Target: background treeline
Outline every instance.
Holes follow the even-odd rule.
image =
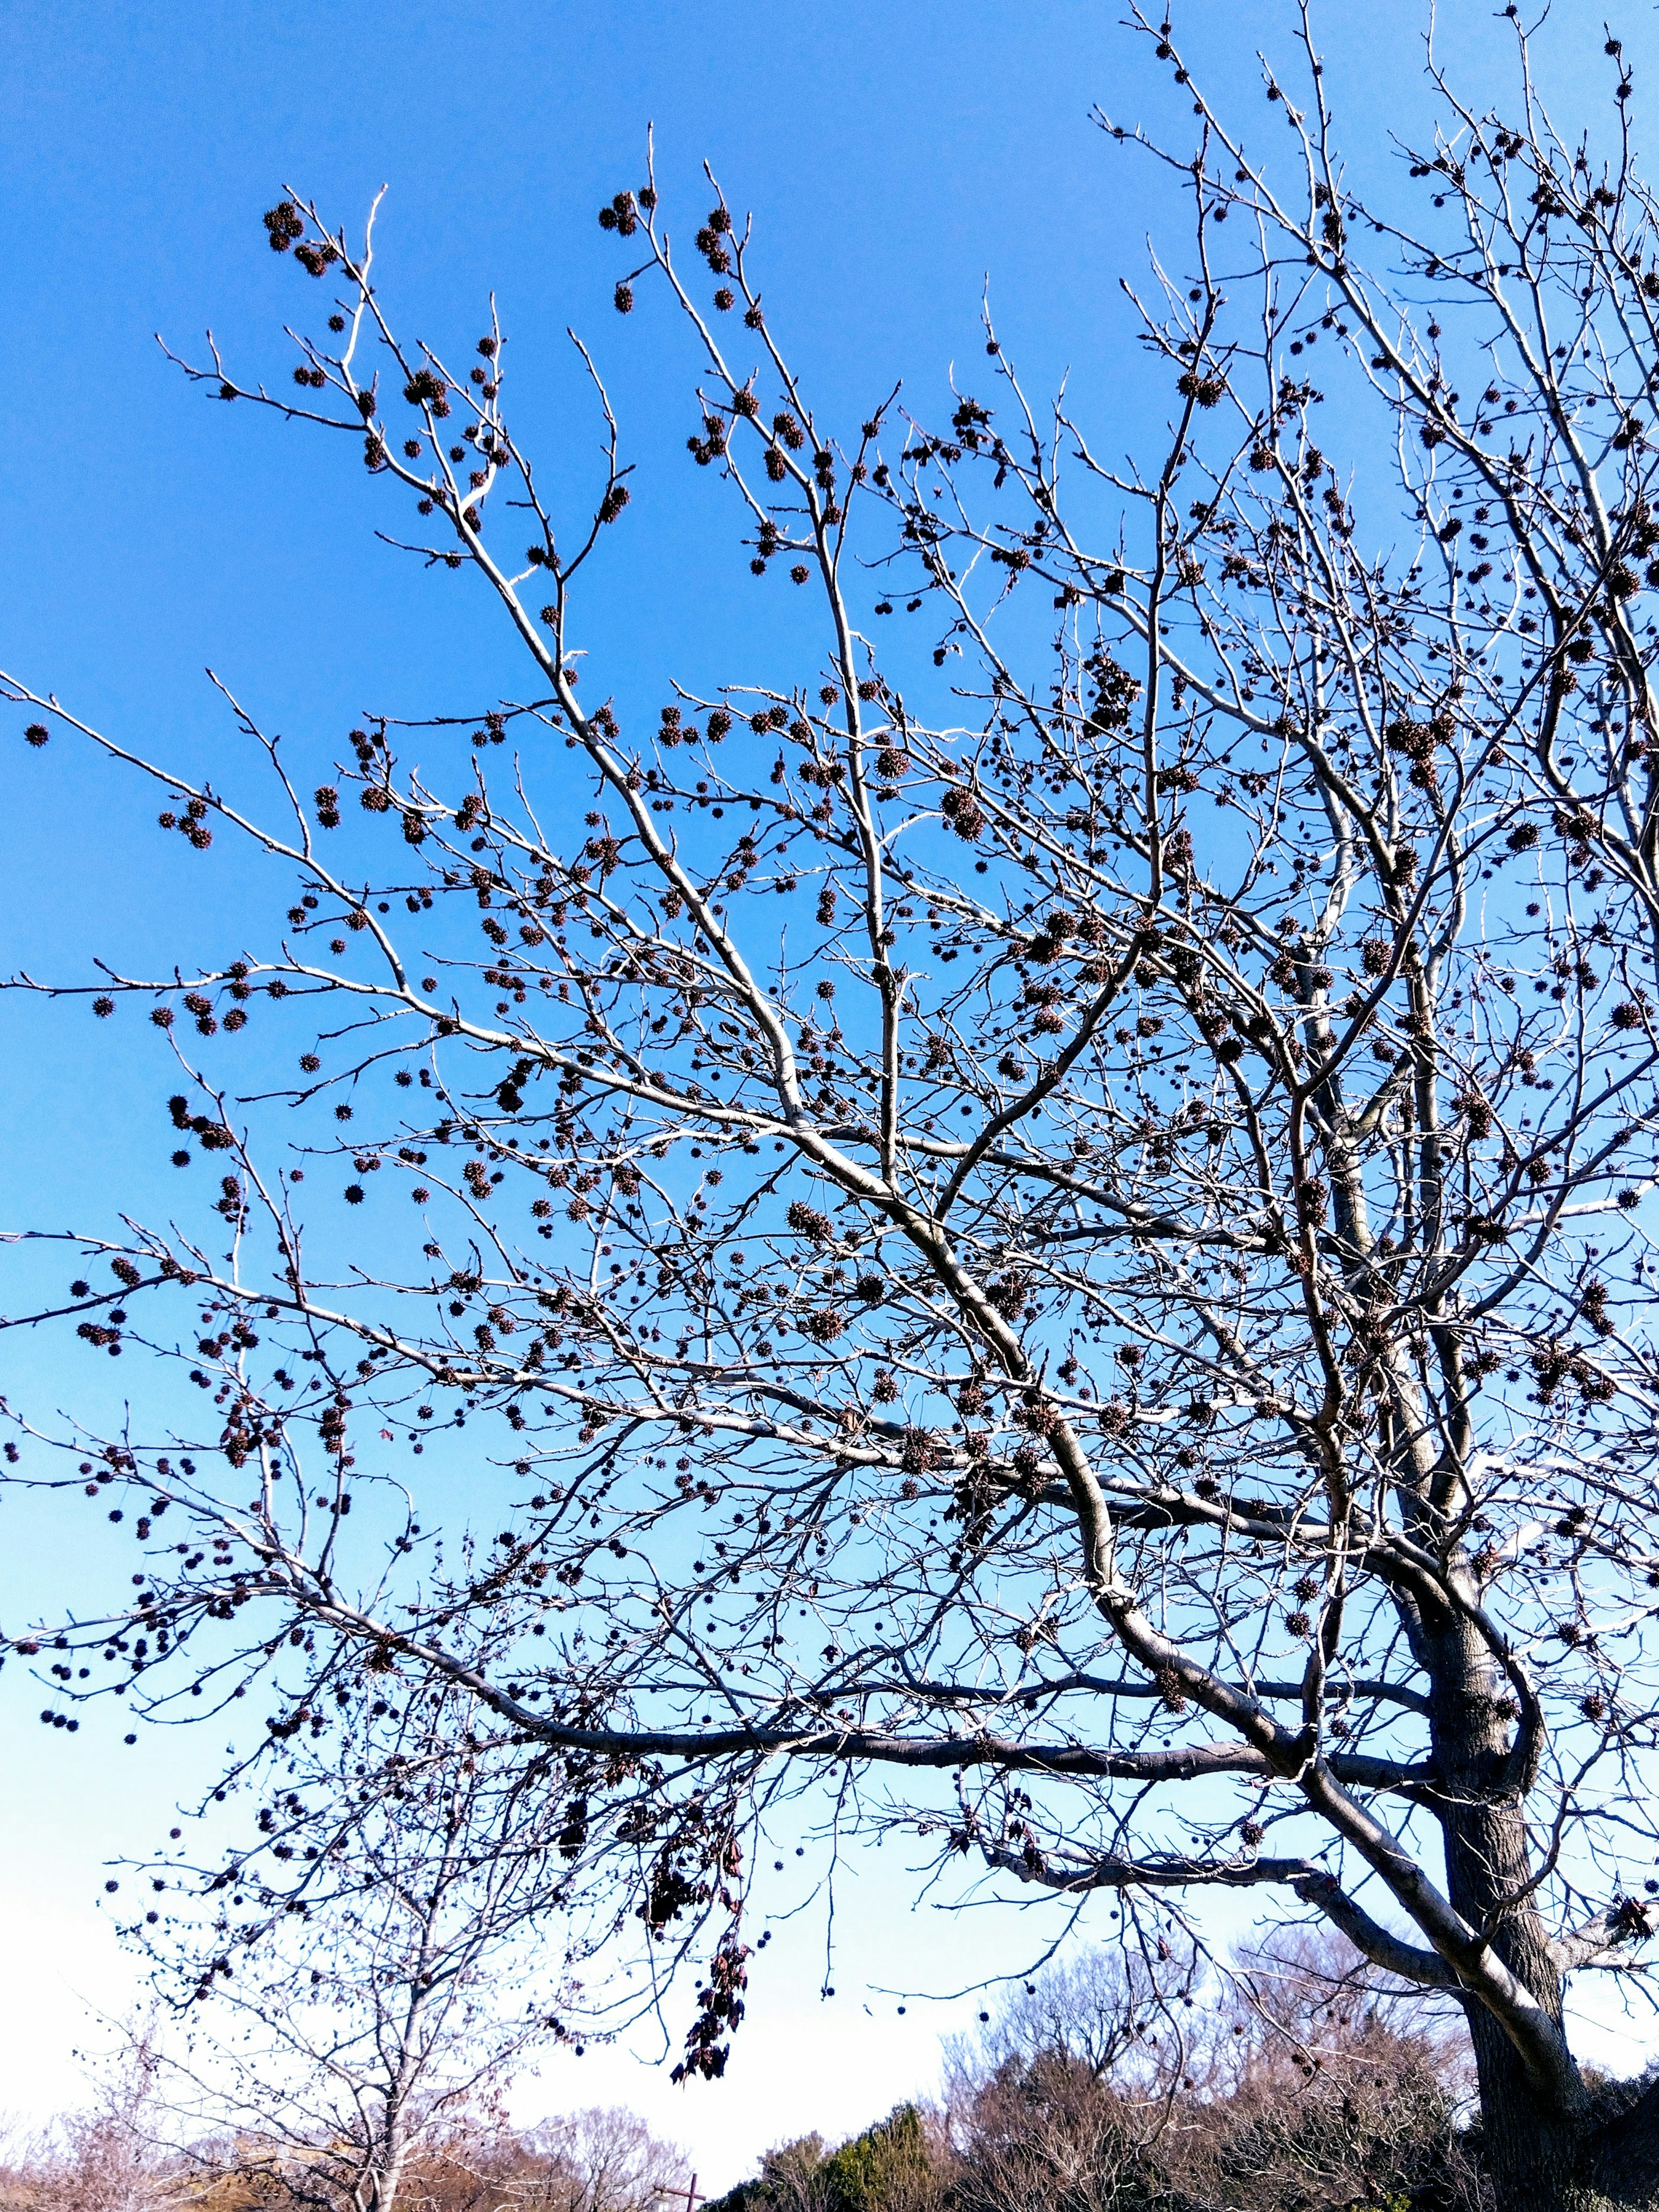
[[[908,2105],[836,2150],[812,2136],[769,2152],[759,2172],[704,2212],[1328,2212],[1375,2206],[1394,2212],[1473,2212],[1486,2201],[1476,2135],[1461,2124],[1468,2108],[1467,2048],[1461,2033],[1401,1995],[1356,1986],[1352,1954],[1331,1942],[1294,1941],[1243,1962],[1223,1983],[1175,1970],[1178,1962],[1097,1954],[1028,1988],[971,2045],[947,2046],[945,2095],[937,2108]]]
[[[692,2179],[683,2153],[655,2138],[641,2119],[626,2111],[589,2110],[526,2130],[487,2113],[459,2123],[427,2140],[403,2171],[390,2197],[372,2176],[356,2191],[343,2189],[328,2161],[307,2162],[301,2153],[275,2166],[261,2147],[230,2137],[173,2148],[153,2134],[149,2100],[116,2098],[98,2113],[64,2123],[35,2144],[13,2146],[10,2162],[0,2169],[0,2207],[6,2212],[659,2212]]]
[[[1335,1944],[1291,1939],[1206,1978],[1178,1956],[1093,1954],[1025,1987],[969,2039],[948,2045],[939,2101],[906,2105],[836,2148],[815,2133],[767,2152],[758,2172],[701,2212],[1479,2212],[1486,2202],[1478,2129],[1468,2126],[1467,2045],[1459,2024],[1425,2014],[1419,1999],[1361,1984]],[[629,2112],[592,2111],[521,2130],[489,2106],[462,2113],[423,2136],[387,2196],[350,2190],[325,2144],[272,2157],[268,2143],[227,2135],[181,2146],[167,2138],[163,2070],[138,2043],[101,2107],[13,2152],[0,2177],[2,2212],[164,2212],[194,2205],[226,2212],[668,2212],[686,2203],[690,2161]]]

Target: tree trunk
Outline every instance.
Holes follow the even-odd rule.
[[[1589,2147],[1583,2119],[1547,2106],[1504,2032],[1483,2006],[1472,2002],[1468,2008],[1480,2094],[1482,2160],[1494,2187],[1498,2212],[1574,2212],[1582,2201],[1577,2192]]]
[[[1533,1869],[1524,1806],[1505,1774],[1510,1729],[1501,1702],[1507,1685],[1469,1623],[1443,1622],[1425,1638],[1431,1686],[1431,1726],[1435,1759],[1446,1794],[1433,1808],[1443,1836],[1448,1892],[1451,1903],[1471,1925],[1491,1927],[1492,1948],[1564,2033],[1564,1984],[1541,1920],[1523,1891]],[[1571,2105],[1547,2089],[1528,2069],[1495,2015],[1477,2002],[1465,2004],[1480,2087],[1483,2156],[1502,2212],[1577,2212],[1596,2143],[1587,2092]],[[1504,1911],[1504,1899],[1522,1900]]]
[[[1480,2094],[1485,2153],[1503,2212],[1554,2212],[1558,2203],[1565,2203],[1584,2149],[1585,2109],[1568,2110],[1547,2099],[1497,2019],[1482,2005],[1472,2002],[1468,2008]],[[1517,1802],[1474,1799],[1442,1814],[1451,1900],[1465,1917],[1479,1926],[1499,1897],[1516,1892],[1527,1879],[1528,1855],[1524,1812]],[[1499,1919],[1493,1931],[1493,1948],[1563,2031],[1564,1985],[1537,1914],[1524,1905]]]
[[[400,2190],[406,2155],[401,2146],[387,2160],[375,2177],[375,2193],[373,2200],[374,2212],[394,2212]]]

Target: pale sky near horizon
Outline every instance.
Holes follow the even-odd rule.
[[[1071,0],[824,0],[798,5],[507,0],[487,9],[412,0],[255,9],[242,0],[11,0],[0,35],[0,95],[8,116],[6,396],[13,422],[0,556],[0,662],[143,743],[211,747],[222,724],[205,663],[322,763],[365,704],[416,715],[471,703],[492,679],[463,605],[375,544],[362,487],[252,410],[212,409],[165,363],[152,334],[188,351],[210,322],[237,360],[285,377],[296,274],[265,250],[258,214],[291,185],[351,223],[384,182],[383,281],[423,332],[467,336],[492,288],[552,439],[580,418],[562,330],[572,324],[595,346],[641,465],[629,537],[590,645],[663,672],[705,647],[711,623],[738,659],[787,617],[748,589],[732,536],[708,532],[686,455],[688,359],[662,319],[625,329],[609,304],[617,264],[593,210],[639,173],[646,126],[654,123],[665,200],[684,232],[702,216],[706,155],[733,204],[755,209],[769,307],[833,414],[853,421],[901,374],[920,411],[938,412],[952,361],[983,373],[978,306],[988,274],[1002,334],[1038,392],[1069,373],[1073,405],[1123,447],[1162,418],[1163,397],[1139,376],[1119,277],[1141,278],[1148,233],[1185,234],[1152,167],[1111,148],[1089,118],[1091,105],[1181,134],[1191,121],[1117,7]],[[970,2027],[981,1998],[898,2002],[883,1990],[960,1990],[1042,1950],[1036,1917],[917,1908],[891,1858],[866,1853],[843,1876],[833,2000],[823,2000],[823,1923],[807,1914],[770,1947],[726,2081],[680,2093],[634,2055],[556,2056],[520,2100],[524,2112],[623,2101],[688,2145],[708,2190],[740,2179],[767,2144],[812,2128],[843,2134],[938,2083],[939,2033]],[[121,1747],[119,1719],[91,1720],[75,1741],[39,1727],[27,1679],[0,1677],[0,1928],[14,1997],[0,2012],[0,2103],[27,2126],[82,2094],[74,2055],[134,1993],[98,1905],[105,1861],[148,1846],[221,1747],[182,1730]],[[81,973],[96,952],[172,963],[176,900],[208,898],[226,930],[254,909],[257,885],[171,874],[179,858],[135,840],[133,808],[64,748],[27,758],[7,720],[0,741],[8,829],[0,969]],[[164,1189],[148,1103],[136,1128],[123,1062],[88,1063],[84,1015],[11,998],[0,1002],[8,1139],[0,1166],[0,1230],[87,1221]],[[1419,5],[1323,9],[1332,103],[1357,159],[1381,175],[1390,132],[1423,112]],[[1265,141],[1253,48],[1288,49],[1292,9],[1273,0],[1224,9],[1184,0],[1176,27]],[[58,1583],[59,1523],[12,1500],[0,1508],[0,1627],[31,1612]],[[1564,120],[1606,100],[1601,11],[1571,0],[1551,28],[1551,92]],[[1449,60],[1483,99],[1503,78],[1498,11],[1452,0],[1439,14]],[[0,1338],[0,1389],[59,1402],[61,1352]],[[1638,133],[1659,41],[1650,7],[1614,21],[1638,67]],[[1587,2051],[1627,2071],[1646,2033],[1601,2016]]]

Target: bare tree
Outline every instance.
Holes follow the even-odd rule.
[[[327,2212],[392,2212],[429,2146],[488,2132],[486,2112],[533,2051],[566,2032],[555,2012],[562,1969],[545,1942],[557,1921],[560,1869],[541,1773],[491,1755],[470,1731],[468,1697],[443,1685],[398,1715],[368,1710],[313,1746],[301,1737],[270,1777],[252,1840],[202,1869],[151,1875],[152,1893],[184,1888],[187,1901],[164,1923],[155,1908],[131,1930],[155,1956],[156,1980],[182,2015],[183,2042],[160,2049],[151,2068],[176,2141],[191,2142],[202,2175],[228,2173],[272,2202]],[[620,2203],[592,2212],[638,2212]]]
[[[1071,2212],[1144,2212],[1154,2203],[1157,2182],[1146,2154],[1146,2129],[1112,2087],[1073,2060],[1051,2053],[1021,2070],[1006,2069],[982,2087],[969,2108],[963,2128],[956,2196],[972,2212],[1040,2212],[1050,2205]]]
[[[410,2212],[670,2212],[694,2179],[684,2151],[655,2137],[640,2117],[622,2108],[590,2108],[522,2130],[472,2111],[425,2136],[405,2166],[402,2199]]]
[[[658,2139],[635,2114],[618,2108],[591,2108],[545,2123],[522,2140],[520,2154],[525,2172],[510,2202],[541,2212],[668,2212],[677,2197],[684,2199],[694,2179],[684,2152]]]
[[[105,2055],[95,2068],[95,2094],[87,2107],[58,2116],[30,2137],[16,2136],[7,2142],[0,2166],[0,2203],[6,2212],[174,2212],[191,2197],[187,2162],[158,2136],[157,2070],[154,2040],[139,2029],[125,2036],[114,2051]]]
[[[172,1121],[221,1177],[213,1237],[160,1227],[73,1232],[86,1272],[57,1307],[94,1348],[143,1351],[182,1380],[171,1418],[106,1438],[18,1417],[24,1479],[134,1499],[144,1577],[107,1618],[26,1637],[66,1725],[94,1650],[141,1707],[270,1674],[286,1730],[383,1686],[461,1686],[562,1808],[594,1929],[638,1928],[653,1976],[693,1950],[706,1962],[684,2067],[718,2072],[748,1971],[741,1908],[770,1827],[903,1828],[1073,1916],[1093,1893],[1178,1904],[1217,1886],[1293,1893],[1389,1972],[1454,1997],[1468,2020],[1498,2201],[1546,2212],[1590,2176],[1650,2201],[1659,2094],[1615,2114],[1585,2083],[1562,2009],[1571,1974],[1606,1972],[1639,1992],[1652,1921],[1656,1454],[1648,1204],[1654,1181],[1659,763],[1644,591],[1659,588],[1650,395],[1659,378],[1659,236],[1632,150],[1632,82],[1615,38],[1599,137],[1554,124],[1516,21],[1512,100],[1478,114],[1435,72],[1442,126],[1373,207],[1342,166],[1311,26],[1262,82],[1270,160],[1195,86],[1172,28],[1135,20],[1194,108],[1191,150],[1102,124],[1191,214],[1143,307],[1146,372],[1172,403],[1162,450],[1133,465],[1030,397],[988,321],[985,401],[959,390],[937,431],[884,401],[842,439],[815,412],[762,307],[750,233],[719,191],[689,258],[672,251],[652,181],[600,211],[623,252],[616,307],[664,287],[699,355],[691,457],[726,483],[756,571],[813,587],[819,665],[684,672],[645,714],[637,671],[580,659],[587,564],[630,495],[616,426],[590,505],[556,514],[507,419],[504,334],[493,316],[468,368],[398,337],[369,255],[291,193],[264,223],[332,300],[281,392],[191,363],[206,393],[340,438],[384,488],[395,540],[477,591],[523,672],[483,714],[365,724],[313,797],[248,710],[231,708],[287,809],[280,827],[11,676],[9,698],[162,790],[161,826],[199,848],[228,834],[293,872],[289,935],[229,961],[86,986],[95,1013],[149,999],[179,1060]],[[302,1024],[295,1167],[236,1078],[237,1030]],[[423,1486],[419,1522],[362,1463],[365,1434],[419,1449],[441,1427],[476,1473]],[[453,1540],[491,1467],[513,1508],[465,1559]],[[931,649],[886,641],[899,602],[928,616]],[[410,1263],[383,1218],[398,1188],[415,1201]]]
[[[1328,1932],[1291,1931],[1203,1982],[1174,1977],[1161,1992],[1102,1957],[1048,1973],[1001,2010],[981,2037],[954,2051],[951,2100],[951,2199],[966,2212],[1011,2212],[1044,2205],[1163,2207],[1181,2212],[1308,2212],[1308,2208],[1407,2202],[1474,2209],[1486,2202],[1475,2162],[1457,2124],[1459,2057],[1409,1984],[1387,1986],[1344,1940]]]
[[[1179,1953],[1165,1942],[1163,1960],[1126,1947],[1091,1948],[1054,1965],[1006,1997],[992,2021],[970,2037],[950,2039],[945,2045],[947,2069],[961,2069],[976,2080],[1008,2064],[1025,2065],[1054,2056],[1079,2065],[1097,2079],[1114,2075],[1121,2087],[1136,2070],[1134,2061],[1139,2055],[1152,2096],[1161,2095],[1171,2063],[1176,2075],[1183,2070],[1182,2014],[1195,2010],[1204,1965],[1194,1947],[1183,1944]],[[1160,2021],[1173,2028],[1164,2058],[1157,2058],[1158,2043],[1146,2040]]]
[[[268,2129],[199,2138],[185,2148],[157,2139],[172,2115],[148,2086],[135,2100],[130,2091],[141,2069],[130,2048],[108,2077],[105,2100],[89,2114],[67,2116],[34,2139],[9,2141],[0,2165],[0,2204],[6,2212],[176,2212],[185,2205],[205,2212],[299,2212],[317,2203],[320,2175],[314,2145],[272,2147]],[[452,2104],[441,2119],[414,2130],[401,2167],[398,2201],[410,2212],[666,2212],[693,2179],[684,2151],[655,2137],[639,2116],[622,2109],[588,2108],[527,2129],[514,2129],[485,2100]]]

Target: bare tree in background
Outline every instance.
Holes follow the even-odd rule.
[[[143,2032],[135,2032],[125,2040],[115,2061],[100,2069],[95,2095],[87,2109],[62,2116],[31,2139],[9,2139],[0,2157],[0,2205],[5,2212],[174,2212],[191,2195],[185,2163],[157,2137],[158,2107],[155,2045]]]
[[[1473,2210],[1485,2202],[1476,2165],[1456,2125],[1459,2059],[1422,1992],[1382,1978],[1328,1929],[1282,1932],[1270,1946],[1245,1951],[1222,1979],[1196,1979],[1188,1961],[1158,1983],[1097,1953],[1066,1972],[1049,1971],[1003,2007],[981,2037],[957,2044],[951,2055],[949,2110],[953,2203],[966,2212],[1038,2212],[1038,2207],[1166,2208],[1166,2212],[1306,2212],[1306,2207],[1405,2203]]]
[[[1163,2094],[1163,2075],[1183,2071],[1183,2014],[1194,2012],[1206,1970],[1202,1958],[1188,1944],[1178,1951],[1166,1942],[1162,1960],[1126,1946],[1091,1948],[1050,1966],[1036,1979],[1007,1995],[991,2021],[969,2039],[953,2039],[946,2044],[947,2070],[963,2071],[976,2078],[1010,2064],[1023,2066],[1055,2056],[1098,2078],[1114,2075],[1126,2085],[1136,2072],[1135,2059],[1140,2057],[1154,2100]],[[1158,2044],[1146,2041],[1161,2026],[1167,2030],[1161,2059]]]
[[[170,2116],[146,2091],[134,2100],[131,2051],[106,2077],[111,2094],[88,2114],[62,2119],[43,2139],[7,2142],[0,2159],[0,2205],[7,2212],[300,2212],[319,2203],[319,2165],[288,2148],[275,2158],[256,2128],[250,2137],[207,2136],[183,2148],[162,2146],[155,2137]],[[684,2153],[654,2136],[639,2116],[623,2109],[589,2108],[520,2130],[475,2102],[417,2131],[401,2169],[398,2200],[408,2212],[661,2212],[684,2196],[692,2176]]]
[[[1157,2190],[1149,2148],[1171,2126],[1173,2101],[1184,2092],[1210,2091],[1214,2041],[1226,2031],[1214,2015],[1214,1991],[1204,1988],[1203,1961],[1187,1946],[1159,1962],[1126,1945],[1090,1949],[1049,1967],[1004,2000],[977,2033],[945,2043],[945,2102],[956,2201],[965,2212],[1037,2212],[1050,2205],[1071,2212],[1141,2212]]]
[[[185,1890],[188,1900],[164,1923],[155,1906],[134,1929],[155,1958],[157,1982],[185,2019],[185,2040],[156,2046],[154,2089],[175,2142],[191,2143],[203,2178],[229,2171],[251,2198],[325,2212],[393,2212],[433,2145],[455,2146],[492,2133],[487,2116],[513,2074],[566,2032],[554,2010],[567,1964],[549,1951],[560,1905],[555,1813],[535,1764],[493,1757],[472,1735],[466,1694],[443,1685],[394,1717],[380,1699],[313,1746],[301,1736],[270,1775],[253,1842],[204,1867],[186,1869],[160,1856],[146,1886],[152,1895]],[[633,2205],[596,2205],[593,2212],[636,2212]]]
[[[658,2140],[635,2114],[622,2109],[590,2108],[544,2124],[524,2139],[520,2154],[525,2170],[509,2201],[515,2210],[521,2204],[529,2212],[666,2212],[677,2198],[684,2199],[694,2178],[684,2153]]]
[[[683,2151],[656,2138],[639,2116],[623,2108],[589,2108],[521,2130],[475,2110],[424,2136],[405,2166],[401,2196],[407,2212],[673,2212],[694,2178]],[[269,2201],[283,2212],[300,2201],[282,2193]]]
[[[280,1734],[380,1694],[464,1688],[569,1832],[568,1911],[641,1936],[653,1984],[695,1954],[703,1974],[684,2067],[718,2072],[749,1970],[744,1908],[772,1837],[902,1830],[1069,1918],[1103,1890],[1155,1925],[1215,1886],[1300,1898],[1379,1966],[1462,2007],[1499,2203],[1547,2212],[1581,2185],[1652,2203],[1659,2103],[1592,2092],[1566,2032],[1568,1978],[1596,1971],[1640,1993],[1654,1918],[1655,1377],[1650,1333],[1659,756],[1650,688],[1659,540],[1649,430],[1659,370],[1659,234],[1632,150],[1632,82],[1611,36],[1607,113],[1582,141],[1553,121],[1518,25],[1505,111],[1477,114],[1430,68],[1441,127],[1364,198],[1338,153],[1312,29],[1261,87],[1272,157],[1194,86],[1172,28],[1136,19],[1194,111],[1190,149],[1105,125],[1191,215],[1143,304],[1146,376],[1170,392],[1168,437],[1139,464],[1028,395],[988,324],[984,400],[959,390],[937,431],[884,400],[844,437],[815,413],[763,309],[748,232],[719,194],[689,256],[672,252],[653,183],[610,203],[624,314],[660,288],[699,349],[691,461],[724,480],[757,571],[817,594],[818,652],[671,682],[644,712],[636,671],[581,659],[588,564],[630,496],[617,434],[590,507],[556,514],[508,420],[506,343],[493,319],[466,367],[398,336],[368,255],[292,195],[264,221],[332,302],[280,392],[198,362],[206,393],[337,435],[386,491],[389,535],[473,586],[503,632],[502,698],[456,726],[367,720],[314,796],[240,707],[287,809],[280,827],[10,677],[11,700],[161,787],[168,834],[245,843],[293,875],[289,935],[171,978],[108,971],[93,1010],[149,999],[180,1061],[167,1141],[219,1181],[213,1233],[79,1231],[67,1316],[91,1346],[153,1358],[172,1411],[108,1438],[17,1416],[21,1480],[131,1501],[143,1576],[107,1617],[29,1635],[58,1724],[105,1680],[167,1714],[199,1683],[272,1683]],[[235,1073],[246,1024],[303,1035],[289,1158]],[[433,1449],[417,1510],[367,1462]],[[927,616],[930,646],[890,641],[901,604]],[[340,1811],[397,1824],[373,1790]]]

